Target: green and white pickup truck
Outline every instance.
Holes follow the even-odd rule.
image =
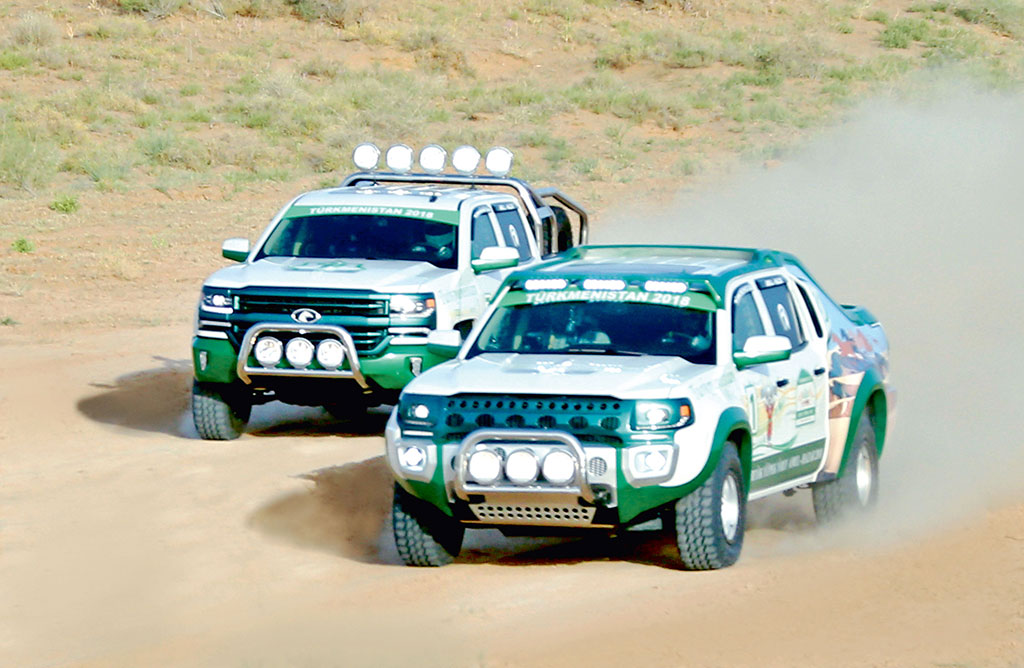
[[[381,152],[365,143],[353,154],[360,172],[347,177],[339,187],[307,192],[286,203],[256,242],[231,238],[223,244],[223,256],[240,264],[216,271],[203,285],[192,344],[194,369],[192,412],[198,434],[205,439],[233,439],[243,432],[253,405],[273,400],[325,407],[335,415],[351,415],[371,405],[394,402],[405,383],[445,358],[434,352],[433,332],[443,330],[440,341],[451,343],[452,330],[466,334],[513,267],[528,266],[586,239],[588,217],[583,209],[556,189],[538,189],[507,175],[512,158],[506,149],[492,149],[486,158],[490,175],[475,175],[481,155],[471,147],[459,147],[451,157],[457,174],[444,174],[446,151],[432,144],[420,153],[421,173],[412,173],[413,151],[401,144],[387,150],[388,172],[374,172]]]
[[[880,325],[865,308],[837,305],[792,255],[770,250],[663,246],[583,246],[510,276],[452,361],[439,365],[406,386],[386,428],[386,458],[395,478],[393,530],[400,557],[409,565],[443,565],[458,555],[466,527],[497,527],[508,533],[615,532],[644,523],[674,532],[682,568],[712,569],[732,565],[741,553],[748,500],[810,486],[818,519],[828,521],[875,503],[879,466],[894,396],[888,384],[888,342]]]

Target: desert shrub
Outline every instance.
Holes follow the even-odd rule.
[[[879,36],[880,43],[887,48],[908,48],[912,43],[926,40],[929,36],[931,28],[928,22],[920,19],[900,18],[890,22]]]
[[[371,5],[370,0],[285,0],[287,5],[291,5],[298,16],[308,21],[322,21],[341,28],[352,26],[362,21]]]
[[[35,251],[35,244],[30,240],[23,237],[14,240],[11,245],[11,249],[18,253],[30,253]]]
[[[73,195],[63,195],[58,197],[49,204],[49,208],[54,211],[61,213],[69,214],[78,211],[80,206],[77,198]]]
[[[150,132],[136,141],[136,145],[139,151],[154,165],[177,167],[193,171],[198,171],[210,165],[209,151],[195,139],[183,137],[172,131]]]
[[[58,166],[59,152],[56,146],[50,138],[19,123],[3,122],[0,126],[0,182],[5,183],[29,190],[45,185],[52,179]]]
[[[59,39],[60,31],[55,21],[47,16],[36,13],[29,13],[17,21],[12,28],[11,37],[15,45],[26,46],[45,47],[54,44]]]

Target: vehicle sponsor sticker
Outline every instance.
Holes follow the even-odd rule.
[[[360,205],[336,205],[314,206],[297,205],[290,208],[285,217],[290,218],[310,216],[333,215],[367,215],[411,218],[433,222],[445,223],[455,225],[459,224],[459,212],[455,211],[409,207],[395,207]]]
[[[628,288],[624,290],[588,290],[571,288],[563,290],[537,290],[533,291],[521,290],[511,291],[502,299],[501,306],[516,306],[525,304],[536,305],[574,301],[583,302],[604,302],[637,303],[712,311],[717,310],[713,300],[707,295],[691,292],[685,294],[647,291],[637,288]]]

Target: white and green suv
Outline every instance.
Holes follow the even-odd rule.
[[[406,386],[386,428],[387,460],[395,478],[392,527],[400,556],[409,565],[443,565],[458,555],[466,527],[496,527],[510,533],[613,532],[644,523],[674,531],[682,568],[715,569],[733,564],[741,553],[748,500],[810,486],[817,517],[826,521],[871,505],[876,500],[879,457],[883,450],[893,396],[888,385],[888,342],[880,325],[865,308],[837,305],[792,255],[770,250],[701,247],[583,246],[510,276],[453,360],[432,369]]]
[[[254,404],[273,400],[326,407],[331,413],[350,415],[374,404],[394,402],[404,384],[444,358],[436,353],[430,337],[435,330],[468,332],[513,266],[529,266],[579,240],[585,240],[587,216],[580,207],[555,189],[536,190],[507,174],[509,155],[498,175],[473,175],[480,154],[465,146],[452,155],[460,174],[438,174],[445,152],[434,145],[423,150],[420,161],[434,173],[411,173],[411,149],[398,145],[387,152],[391,172],[374,172],[376,157],[337,187],[303,193],[283,207],[253,246],[245,239],[228,239],[222,255],[241,264],[216,271],[203,285],[193,341],[194,377],[192,411],[196,429],[203,439],[235,439],[244,429]]]

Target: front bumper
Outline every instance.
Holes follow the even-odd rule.
[[[399,390],[424,370],[448,359],[428,352],[425,337],[392,337],[381,352],[373,356],[361,357],[346,343],[346,362],[336,371],[321,369],[315,364],[305,369],[291,369],[284,362],[277,368],[265,369],[251,357],[251,348],[256,334],[276,331],[280,332],[321,331],[344,342],[343,336],[337,330],[345,331],[342,327],[301,325],[288,330],[289,324],[268,323],[255,326],[244,336],[242,348],[237,350],[230,340],[198,336],[193,338],[193,366],[196,379],[203,382],[228,384],[242,382],[256,388],[284,382],[300,383],[305,379],[327,379],[336,378],[343,382],[352,382],[365,389]],[[257,332],[255,327],[263,327]]]

